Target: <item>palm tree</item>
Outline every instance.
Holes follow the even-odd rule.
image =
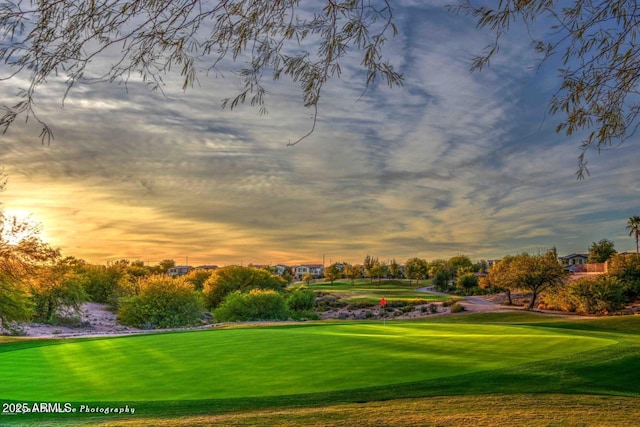
[[[626,228],[629,229],[629,236],[634,235],[636,243],[636,250],[637,254],[640,254],[639,248],[640,228],[640,216],[633,216],[629,218]]]

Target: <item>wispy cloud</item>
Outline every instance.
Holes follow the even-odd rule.
[[[553,119],[544,116],[546,101],[554,89],[547,69],[531,69],[527,34],[505,39],[506,45],[490,69],[470,75],[470,58],[491,41],[465,18],[447,13],[440,2],[400,2],[396,9],[401,34],[387,47],[406,78],[404,87],[391,89],[377,83],[364,93],[357,58],[349,57],[343,63],[343,79],[330,81],[323,92],[315,134],[293,147],[286,146],[310,130],[313,111],[302,108],[297,86],[289,81],[267,82],[269,114],[261,117],[255,109],[243,106],[234,111],[220,110],[220,100],[233,94],[237,84],[232,78],[202,77],[199,86],[184,92],[168,86],[166,96],[149,90],[140,82],[132,81],[127,85],[79,85],[60,108],[61,85],[51,82],[37,100],[43,118],[52,124],[57,138],[50,146],[41,146],[32,124],[13,127],[0,143],[0,158],[11,178],[4,197],[4,207],[29,210],[43,223],[47,237],[69,254],[100,262],[123,256],[155,262],[165,258],[187,259],[194,263],[291,262],[326,259],[359,261],[368,253],[403,261],[409,257],[444,258],[461,253],[477,258],[492,258],[515,252],[557,246],[561,252],[584,251],[591,241],[612,237],[621,249],[631,246],[624,234],[625,219],[636,214],[638,193],[634,182],[640,157],[627,147],[594,158],[590,180],[575,181],[579,140],[555,134]],[[1,87],[3,100],[12,93],[12,88]]]

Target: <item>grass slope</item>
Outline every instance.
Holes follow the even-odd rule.
[[[89,340],[12,342],[0,346],[0,366],[12,366],[0,372],[0,401],[98,401],[103,405],[130,404],[138,409],[135,419],[171,417],[209,417],[213,414],[305,407],[312,414],[314,408],[392,399],[450,395],[481,399],[482,395],[535,393],[604,394],[637,398],[640,394],[640,318],[608,319],[601,321],[570,321],[528,314],[436,317],[422,322],[354,323],[250,328]],[[46,421],[79,419],[63,414],[33,414],[0,418],[0,422],[41,425]]]

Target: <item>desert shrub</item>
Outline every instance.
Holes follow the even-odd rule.
[[[273,290],[256,289],[252,289],[246,293],[238,291],[228,294],[223,301],[214,312],[214,317],[217,322],[251,321],[266,320],[287,320],[289,316],[285,300],[283,295]]]
[[[133,274],[129,274],[129,268],[128,264],[120,262],[105,266],[87,266],[83,274],[85,278],[84,287],[90,301],[107,304],[112,310],[117,310],[120,298],[136,295],[138,292],[137,284],[139,276]],[[137,274],[139,273],[139,266],[131,270]]]
[[[316,305],[316,294],[314,291],[304,287],[299,287],[292,290],[288,295],[286,299],[287,305],[290,310],[294,311],[298,311],[313,310]]]
[[[30,278],[30,292],[34,310],[34,320],[44,323],[57,324],[64,318],[80,318],[81,306],[88,298],[84,288],[84,277],[76,274],[70,269],[65,266],[53,266],[40,268],[35,275]]]
[[[628,300],[632,301],[640,298],[640,257],[636,254],[615,254],[608,262],[608,268],[607,266],[608,275],[622,282],[625,286],[625,294]]]
[[[327,294],[321,293],[316,296],[316,308],[321,311],[325,311],[347,307],[349,303],[332,294]]]
[[[406,305],[403,307],[401,307],[399,311],[403,314],[406,314],[412,312],[415,308],[415,306],[413,305]]]
[[[573,312],[589,314],[601,314],[613,312],[624,308],[627,302],[627,297],[625,293],[627,285],[619,280],[615,277],[608,275],[601,275],[596,277],[588,277],[579,279],[568,283],[564,286],[550,292],[545,297],[543,305],[545,308]]]
[[[184,280],[191,283],[195,290],[202,291],[204,287],[204,283],[210,278],[214,271],[202,269],[193,269],[183,276]]]
[[[245,293],[253,289],[268,289],[278,291],[284,290],[286,283],[284,279],[265,270],[251,267],[233,266],[226,266],[214,271],[209,279],[204,283],[203,290],[207,307],[211,308],[215,308],[220,305],[227,295],[233,292],[238,291]]]
[[[376,301],[366,300],[367,299],[364,299],[360,300],[354,300],[350,301],[348,306],[350,310],[365,309],[372,308],[380,306],[380,303]],[[391,302],[387,301],[387,307],[390,307],[390,303]]]
[[[444,301],[443,300],[442,305],[444,307],[448,307],[454,304],[457,301],[454,299],[448,299]]]
[[[616,278],[607,275],[603,275],[596,278],[588,278],[580,279],[572,283],[569,289],[569,294],[574,297],[577,303],[576,311],[579,312],[597,314],[613,312],[624,307],[626,303],[626,299],[624,294],[625,288],[624,284]]]
[[[173,278],[163,275],[155,275],[138,279],[139,295],[121,298],[117,314],[118,321],[123,324],[136,327],[148,329],[178,327],[194,325],[200,322],[203,309],[203,301],[200,293],[194,290],[192,284],[179,277]]]
[[[451,314],[452,313],[456,313],[461,312],[465,310],[464,306],[457,302],[454,302],[450,307]]]

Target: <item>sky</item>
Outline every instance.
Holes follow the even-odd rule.
[[[625,230],[628,217],[640,214],[637,174],[640,155],[635,137],[613,151],[588,153],[590,177],[576,181],[581,135],[569,137],[554,132],[560,117],[546,115],[548,99],[558,89],[557,66],[553,61],[538,68],[526,32],[516,27],[503,41],[499,55],[481,73],[469,73],[471,61],[491,40],[491,34],[476,28],[471,19],[445,11],[446,1],[393,1],[399,34],[388,42],[385,53],[404,76],[404,87],[390,88],[378,83],[365,91],[358,56],[348,56],[343,62],[343,78],[331,80],[324,88],[315,133],[291,148],[286,144],[309,132],[312,112],[303,107],[297,85],[285,79],[268,84],[267,116],[246,105],[232,111],[221,108],[221,101],[241,88],[233,76],[200,76],[199,85],[183,93],[176,75],[168,75],[165,95],[151,91],[135,78],[125,87],[115,84],[76,85],[62,105],[63,84],[54,79],[40,89],[36,103],[40,117],[52,126],[56,140],[43,145],[33,122],[16,124],[0,137],[0,163],[9,179],[0,199],[5,212],[42,224],[42,237],[65,254],[100,264],[123,258],[155,264],[166,258],[193,265],[361,262],[367,254],[401,262],[416,255],[429,261],[465,254],[473,260],[500,258],[508,254],[543,251],[555,245],[560,255],[587,252],[590,243],[605,238],[613,240],[618,251],[635,250],[635,242]],[[0,83],[0,100],[6,105],[27,80],[21,76]],[[110,64],[108,54],[94,63],[97,70]]]

